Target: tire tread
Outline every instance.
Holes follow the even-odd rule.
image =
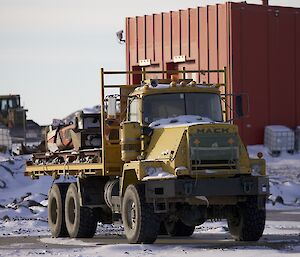
[[[76,184],[72,183],[71,185],[70,183],[66,196],[66,202],[65,209],[66,207],[65,216],[66,222],[70,237],[77,238],[92,238],[94,235],[96,231],[97,225],[97,220],[95,216],[92,208],[79,206],[79,202],[80,202]],[[75,203],[75,208],[75,212],[79,211],[78,218],[75,218],[75,219],[74,223],[70,222],[67,213],[70,212],[74,211],[74,210],[68,210],[67,202],[72,198],[73,198]],[[76,206],[80,209],[76,211]]]
[[[238,225],[235,225],[233,221],[228,220],[228,224],[229,230],[234,239],[238,241],[258,241],[261,237],[263,233],[265,225],[266,213],[266,209],[259,209],[257,203],[257,197],[249,197],[246,202],[239,204],[237,210],[240,216],[240,221]]]
[[[62,207],[62,209],[57,211],[62,212],[61,216],[62,218],[61,225],[58,231],[53,227],[54,228],[50,227],[55,225],[49,222],[49,209],[48,212],[48,224],[49,224],[52,236],[56,238],[65,237],[69,236],[69,234],[66,227],[65,216],[65,211],[64,207],[65,203],[65,199],[67,191],[69,184],[67,183],[55,183],[51,188],[48,195],[48,200],[50,199],[51,194],[56,194],[58,193],[61,199]],[[48,205],[48,209],[50,205],[50,203],[49,202]],[[60,192],[56,192],[57,189]]]
[[[136,228],[136,231],[130,231],[134,234],[128,235],[130,233],[126,233],[126,224],[124,223],[125,232],[129,243],[136,244],[143,243],[147,244],[151,244],[155,241],[157,237],[159,232],[161,219],[159,215],[154,213],[154,208],[152,204],[146,203],[145,196],[145,186],[142,184],[135,185],[129,185],[126,190],[124,197],[122,212],[123,223],[126,218],[126,212],[124,209],[126,205],[125,203],[128,197],[131,198],[136,198],[140,211],[140,219],[138,219],[140,223],[139,229]]]

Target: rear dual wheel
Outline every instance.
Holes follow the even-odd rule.
[[[65,214],[64,210],[66,193],[68,188],[68,184],[64,183],[57,183],[52,186],[49,192],[48,197],[48,222],[50,229],[52,237],[64,237],[68,236],[68,232],[66,227],[65,218]]]
[[[97,220],[95,217],[92,209],[87,207],[80,207],[80,200],[78,192],[76,185],[72,183],[69,185],[66,196],[65,205],[65,213],[66,227],[70,237],[75,238],[90,238],[94,236],[97,226]]]
[[[75,184],[57,183],[52,186],[49,192],[48,201],[48,223],[53,237],[64,237],[69,236],[75,238],[89,238],[94,236],[97,226],[97,220],[92,209],[90,208],[80,206],[80,199],[77,188]]]

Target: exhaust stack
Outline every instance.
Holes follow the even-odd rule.
[[[270,1],[266,0],[262,0],[262,5],[267,6],[270,4],[268,2]]]

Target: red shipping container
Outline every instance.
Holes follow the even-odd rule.
[[[236,94],[244,93],[249,95],[250,107],[248,116],[235,121],[239,128],[241,136],[246,144],[263,144],[264,126],[274,124],[285,125],[293,129],[300,124],[300,102],[297,98],[300,94],[300,8],[295,8],[239,3],[227,3],[212,6],[193,8],[165,13],[126,18],[126,60],[127,70],[140,70],[144,66],[146,70],[187,69],[222,69],[226,66],[228,70],[228,86],[225,92]],[[210,75],[200,79],[216,83],[220,78]],[[130,82],[139,82],[140,77],[129,77]]]

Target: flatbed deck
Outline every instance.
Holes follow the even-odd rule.
[[[24,174],[26,176],[30,176],[34,179],[36,179],[40,176],[64,176],[68,175],[73,176],[89,176],[91,175],[98,176],[119,175],[119,164],[109,163],[106,164],[111,168],[116,168],[116,172],[110,171],[109,174],[105,171],[103,162],[101,160],[101,148],[97,148],[93,149],[86,149],[76,152],[72,150],[68,150],[54,153],[44,152],[46,153],[37,153],[33,155],[32,161],[28,161],[26,164],[26,170]]]
[[[25,172],[25,176],[30,176],[33,178],[37,178],[38,176],[42,176],[46,175],[50,176],[63,175],[71,175],[75,176],[86,175],[96,175],[103,176],[103,164],[101,163],[69,163],[65,164],[46,164],[34,165],[36,164],[31,165],[27,164],[26,170]]]

